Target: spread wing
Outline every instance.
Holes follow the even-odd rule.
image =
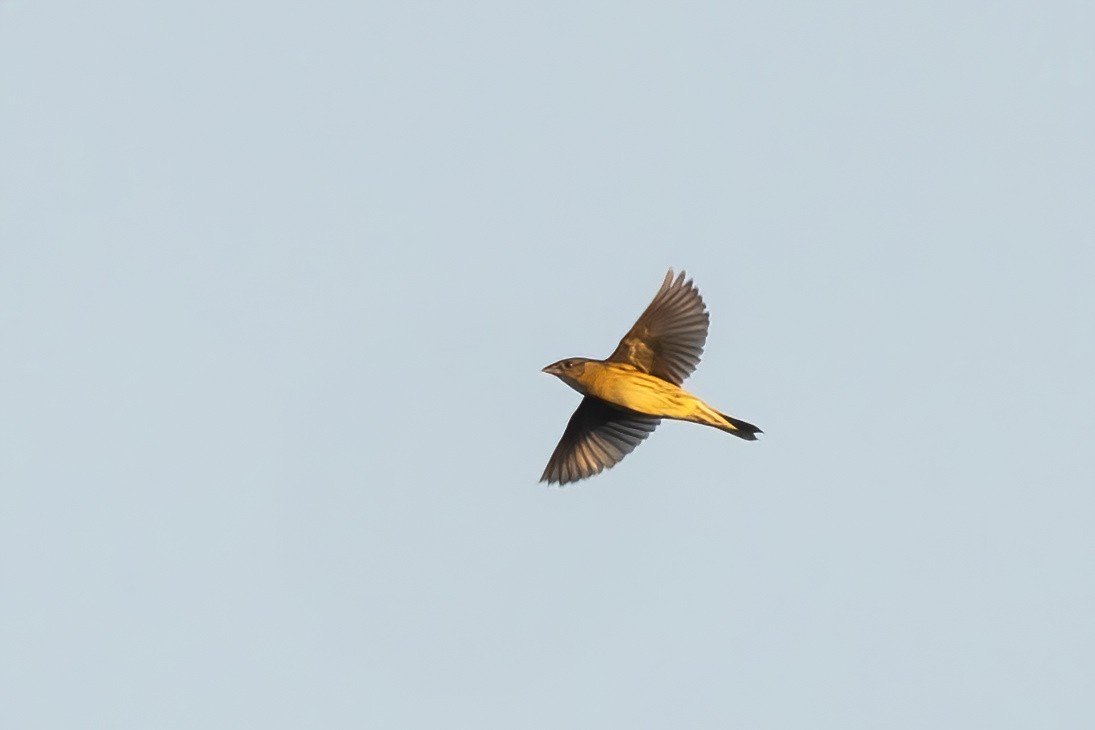
[[[683,270],[675,279],[670,268],[654,299],[609,357],[609,361],[633,365],[641,371],[678,385],[693,372],[701,357],[708,332],[709,316],[700,294],[691,280],[686,280]]]
[[[565,484],[587,478],[615,465],[648,436],[660,424],[660,419],[622,411],[597,398],[586,396],[572,416],[541,477],[542,482]]]

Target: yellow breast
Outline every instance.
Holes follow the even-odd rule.
[[[677,386],[661,379],[639,371],[632,366],[623,364],[590,362],[586,366],[581,380],[589,394],[613,404],[642,414],[673,418],[685,418],[694,411],[695,398]]]

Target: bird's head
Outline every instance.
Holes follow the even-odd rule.
[[[585,358],[568,358],[554,363],[543,368],[542,372],[556,376],[575,389],[584,394],[587,392],[581,382],[586,369],[586,364],[590,361]]]

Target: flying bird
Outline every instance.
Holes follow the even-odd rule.
[[[710,318],[698,290],[683,271],[676,277],[670,268],[656,296],[607,359],[568,358],[544,367],[542,371],[555,376],[584,396],[570,420],[541,477],[542,482],[565,484],[593,476],[618,463],[651,433],[663,418],[693,422],[717,428],[746,440],[755,440],[760,428],[717,411],[679,386],[695,370],[705,346]]]

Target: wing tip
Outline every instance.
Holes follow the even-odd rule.
[[[689,289],[698,292],[698,288],[694,282],[694,278],[689,278],[685,269],[682,269],[676,273],[673,267],[669,267],[662,284],[662,290],[673,288],[684,289]]]

